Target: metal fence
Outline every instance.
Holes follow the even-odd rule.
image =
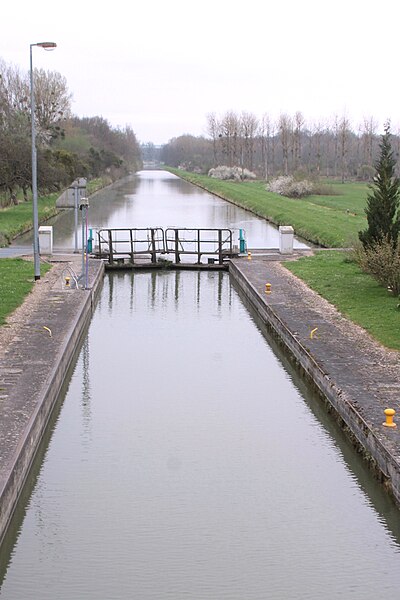
[[[168,255],[173,255],[175,263],[179,263],[187,257],[193,256],[197,264],[201,263],[202,257],[208,257],[210,262],[217,262],[222,265],[225,259],[238,253],[239,249],[233,242],[233,230],[226,228],[177,228],[171,227],[164,230],[159,227],[153,228],[132,228],[100,229],[97,233],[98,242],[97,246],[98,254],[101,258],[107,259],[110,264],[143,262],[144,258],[155,264],[159,258],[164,258]]]

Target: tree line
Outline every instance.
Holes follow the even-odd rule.
[[[357,179],[370,182],[374,175],[374,167],[379,151],[379,139],[378,124],[373,117],[366,118],[355,128],[346,116],[336,116],[326,121],[307,122],[302,113],[298,111],[293,115],[281,114],[278,119],[273,119],[266,113],[260,119],[254,113],[229,111],[219,117],[214,113],[208,114],[206,120],[207,137],[187,134],[171,139],[161,150],[161,160],[170,165],[205,173],[211,168],[219,165],[236,166],[248,169],[261,177],[269,179],[281,175],[293,175],[300,174],[317,178],[325,176],[340,179]],[[393,135],[393,145],[397,163],[395,168],[399,171],[400,135]]]
[[[106,119],[98,116],[80,118],[71,114],[71,94],[68,89],[66,79],[59,73],[34,68],[35,119],[38,171],[38,188],[41,193],[61,190],[78,177],[94,178],[107,173],[113,180],[141,167],[140,148],[134,132],[130,127],[120,128],[113,128]],[[27,201],[32,186],[31,163],[31,128],[30,83],[29,73],[24,72],[0,59],[0,193],[2,206],[14,201],[20,191]]]

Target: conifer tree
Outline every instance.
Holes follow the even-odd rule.
[[[365,211],[367,216],[368,226],[366,230],[359,232],[359,238],[365,248],[370,247],[384,240],[386,240],[392,244],[393,248],[397,247],[400,229],[400,214],[398,210],[400,202],[400,179],[395,176],[395,168],[396,162],[393,155],[390,138],[390,124],[389,122],[384,125],[384,133],[380,145],[380,156],[376,166],[376,174],[374,178],[374,183],[369,186],[371,190],[367,197],[367,205]]]

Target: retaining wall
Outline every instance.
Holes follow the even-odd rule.
[[[353,405],[351,397],[330,377],[326,371],[288,328],[279,316],[278,312],[266,303],[263,296],[261,295],[235,262],[231,262],[229,270],[231,276],[250,304],[265,324],[269,327],[295,359],[303,370],[334,409],[355,439],[357,445],[361,446],[367,453],[370,460],[387,487],[391,492],[398,506],[400,507],[400,464],[392,449],[389,449],[385,442],[374,429],[361,415]]]
[[[69,324],[68,332],[64,337],[56,355],[51,362],[47,379],[43,384],[39,398],[26,426],[20,437],[0,493],[0,544],[5,534],[35,457],[38,448],[45,431],[53,409],[80,342],[83,333],[93,313],[95,302],[103,280],[104,270],[104,265],[99,262],[95,274],[91,289],[86,291],[84,299],[80,304]]]

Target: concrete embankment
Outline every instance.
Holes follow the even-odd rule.
[[[396,502],[400,507],[400,427],[390,428],[383,426],[385,419],[384,410],[390,406],[400,415],[399,383],[400,379],[400,354],[381,347],[363,330],[342,317],[333,307],[294,276],[281,264],[266,256],[253,256],[252,260],[231,260],[230,275],[256,312],[289,351],[301,368],[314,383],[336,413],[356,444],[393,494]],[[266,283],[271,283],[271,293],[266,293]],[[290,415],[285,415],[284,419],[290,419]]]
[[[79,273],[79,255],[54,257],[54,267],[46,276],[36,283],[34,291],[25,302],[9,319],[7,327],[2,327],[0,333],[0,541],[4,536],[58,395],[79,345],[83,333],[92,313],[96,296],[103,279],[104,265],[99,261],[89,261],[89,290],[75,289],[72,277],[72,290],[64,285],[64,277],[71,274],[69,269]]]

